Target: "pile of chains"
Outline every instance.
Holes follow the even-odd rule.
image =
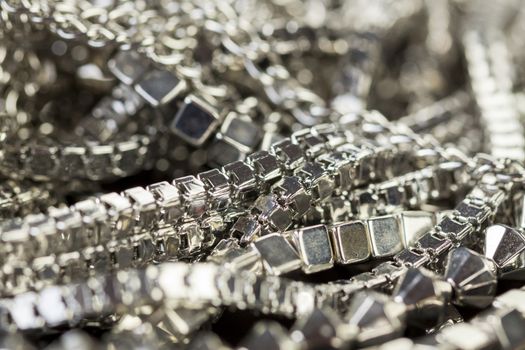
[[[136,0],[0,0],[0,348],[5,349],[298,349],[525,349],[525,128],[525,8],[519,0],[488,2],[473,0]]]

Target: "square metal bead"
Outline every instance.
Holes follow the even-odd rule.
[[[303,183],[307,184],[312,187],[311,191],[314,198],[321,201],[330,198],[334,191],[335,184],[328,173],[322,166],[319,162],[307,162],[296,171],[297,175],[302,179]]]
[[[334,263],[334,259],[331,244],[327,227],[324,225],[318,225],[296,230],[291,233],[292,237],[301,257],[303,265],[302,268],[306,273],[312,273],[328,269],[332,267]]]
[[[84,227],[83,239],[85,243],[84,245],[93,245],[100,242],[99,237],[109,237],[109,229],[105,223],[107,216],[105,207],[94,199],[90,198],[85,200],[78,202],[73,206],[82,216],[82,220]]]
[[[125,238],[133,225],[133,209],[129,200],[125,197],[113,192],[101,196],[99,199],[106,207],[107,212],[112,221],[113,235],[117,238]]]
[[[438,227],[439,232],[450,238],[454,240],[460,240],[462,239],[473,231],[473,228],[471,224],[457,222],[449,217],[445,217],[439,222]]]
[[[243,201],[256,197],[257,193],[258,193],[256,177],[254,169],[245,162],[237,161],[238,162],[231,163],[223,167],[223,171],[226,173],[229,178],[230,182],[232,186],[232,191],[234,196],[236,200]]]
[[[210,146],[208,146],[208,165],[215,167],[221,167],[234,162],[244,159],[245,153],[236,146],[230,143],[225,140],[217,138],[211,142]]]
[[[203,243],[205,240],[205,233],[194,220],[183,224],[181,224],[178,233],[181,239],[181,248],[180,250],[181,254],[191,254],[198,250],[202,248]]]
[[[36,244],[35,249],[36,247],[35,253],[42,255],[50,254],[59,243],[59,238],[56,234],[56,224],[55,220],[44,214],[29,214],[24,221],[27,225],[27,227],[20,227],[25,230],[28,229],[28,232]],[[1,232],[0,237],[4,242],[4,229],[2,226],[2,234]],[[19,226],[20,222],[16,225]]]
[[[160,210],[161,216],[161,223],[173,223],[183,216],[184,213],[181,207],[181,202],[180,193],[178,189],[174,186],[165,181],[161,182],[147,186],[147,190],[152,193],[156,201],[157,205]]]
[[[222,138],[244,147],[246,152],[247,152],[254,148],[261,141],[261,129],[256,123],[247,116],[240,116],[236,113],[232,112],[227,115],[221,127]]]
[[[261,229],[261,225],[258,220],[254,217],[250,217],[240,216],[237,220],[233,226],[231,231],[232,237],[240,237],[241,242],[245,243],[250,242],[256,237],[260,235]]]
[[[288,228],[292,222],[292,214],[289,209],[283,208],[271,194],[266,196],[262,196],[257,199],[255,203],[256,209],[260,212],[259,216],[259,220],[263,222],[267,222],[274,230],[282,231]]]
[[[63,176],[67,178],[80,176],[84,170],[86,155],[86,151],[85,147],[67,146],[62,149],[61,154],[61,160],[60,164],[61,168],[59,172]]]
[[[435,216],[430,213],[422,211],[406,211],[399,214],[402,235],[402,239],[404,247],[412,246],[420,237],[432,229],[435,224]]]
[[[115,151],[113,145],[101,145],[95,144],[89,146],[88,153],[89,151],[89,156],[87,159],[85,169],[86,169],[87,177],[91,180],[101,180],[102,178],[114,176],[114,165]]]
[[[184,100],[184,102],[178,111],[171,125],[171,130],[178,136],[192,145],[199,146],[203,144],[217,127],[219,123],[219,116],[216,110],[205,102],[193,95],[189,95]]]
[[[260,272],[262,266],[259,254],[252,246],[241,248],[235,239],[225,239],[220,241],[214,249],[213,253],[206,260],[216,263],[220,265],[224,265],[234,270],[248,270]]]
[[[262,237],[256,240],[252,245],[258,251],[262,258],[264,268],[271,274],[276,275],[280,275],[299,269],[301,266],[301,260],[297,252],[287,240],[280,233],[274,233]]]
[[[140,56],[140,54],[135,51],[128,50],[130,51],[121,51],[116,54],[113,58],[108,61],[108,67],[111,73],[121,81],[125,84],[129,85],[134,83],[138,78],[142,76],[148,67],[148,61]]]
[[[61,208],[50,207],[48,211],[50,217],[54,219],[62,240],[63,248],[70,249],[77,249],[81,248],[80,244],[82,232],[82,217],[78,212],[67,207],[59,207]]]
[[[483,207],[479,207],[474,205],[465,203],[466,202],[462,202],[456,206],[455,210],[460,216],[465,218],[474,224],[475,223],[484,221],[489,215],[489,211],[487,206]]]
[[[371,254],[371,246],[368,229],[368,226],[361,221],[352,221],[352,222],[337,224],[331,227],[331,234],[338,263],[343,264],[349,264],[361,262],[367,260]]]
[[[222,210],[226,209],[230,202],[230,186],[228,181],[228,177],[223,173],[217,169],[214,169],[198,174],[198,179],[204,183],[208,196],[210,200],[210,209],[218,210]]]
[[[292,139],[304,146],[306,150],[305,154],[309,157],[313,157],[317,156],[322,153],[325,149],[326,140],[320,136],[314,135],[307,129],[303,129],[303,130],[296,132],[292,135]]]
[[[372,250],[372,255],[375,257],[385,257],[393,255],[398,252],[403,248],[403,243],[401,237],[401,229],[399,219],[393,215],[385,215],[387,216],[376,217],[368,220],[367,222],[370,235]]]
[[[175,185],[180,192],[187,214],[192,217],[201,217],[205,213],[206,209],[207,200],[206,199],[206,193],[204,185],[200,180],[195,177],[190,175],[173,180],[173,185]]]
[[[140,96],[153,106],[157,106],[165,104],[172,100],[183,92],[186,88],[186,81],[181,80],[172,73],[165,70],[153,69],[146,73],[142,78],[135,86],[135,89]]]
[[[444,239],[436,237],[434,232],[428,232],[420,237],[417,242],[416,245],[418,248],[426,252],[431,256],[440,255],[449,250],[452,245],[451,240],[444,238]]]
[[[273,151],[284,164],[285,168],[291,170],[296,168],[303,163],[305,159],[304,154],[302,150],[298,145],[294,144],[287,140],[284,140],[272,146]]]
[[[311,207],[311,196],[307,193],[297,177],[287,176],[282,179],[282,180],[275,184],[273,189],[276,194],[278,194],[279,198],[285,205],[290,207],[294,212],[294,217],[298,218],[304,215]]]
[[[137,226],[144,228],[150,228],[155,223],[156,215],[157,208],[155,199],[152,193],[139,186],[125,190],[123,193],[129,199],[132,204],[134,210],[134,214]]]
[[[0,226],[0,238],[2,243],[9,244],[22,244],[28,241],[30,237],[29,232],[29,228],[24,221],[20,220],[8,220],[3,222]],[[51,207],[51,210],[58,210],[55,208]]]
[[[416,267],[420,267],[427,263],[429,260],[427,256],[418,253],[408,249],[405,249],[395,255],[394,260],[406,266]]]
[[[258,178],[264,183],[268,183],[280,176],[282,172],[277,161],[277,158],[265,151],[259,151],[249,156],[248,160],[253,167],[256,173]]]

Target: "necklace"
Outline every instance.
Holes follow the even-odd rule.
[[[524,347],[525,308],[521,305],[525,226],[523,221],[525,140],[522,119],[522,16],[517,3],[481,4],[476,1],[264,1],[242,0],[210,1],[45,1],[5,0],[0,3],[0,185],[0,327],[5,348],[168,349],[348,349],[355,348],[404,349],[511,349]]]

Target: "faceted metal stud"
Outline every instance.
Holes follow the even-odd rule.
[[[301,267],[301,259],[290,243],[279,233],[274,233],[262,237],[256,240],[252,245],[260,254],[263,260],[263,266],[268,273],[275,275],[281,275],[296,270]]]
[[[275,322],[258,322],[253,328],[245,339],[241,341],[240,349],[255,350],[262,350],[273,349],[277,350],[284,349],[289,350],[298,349],[298,347],[289,337],[286,331],[282,326]]]
[[[525,251],[525,238],[522,233],[508,226],[497,224],[487,228],[485,232],[485,236],[484,255],[494,261],[501,273],[516,277],[520,271],[516,270],[522,270],[524,266],[521,253]]]
[[[199,146],[203,144],[215,129],[218,125],[219,117],[215,109],[200,99],[193,95],[189,95],[184,100],[184,102],[178,111],[171,125],[171,130],[178,136],[187,142],[194,146]]]
[[[419,238],[430,230],[436,223],[435,216],[431,213],[423,211],[406,211],[399,214],[402,236],[401,236],[403,243],[404,247],[412,246]]]
[[[465,322],[463,317],[455,306],[449,303],[449,304],[445,305],[444,310],[444,316],[436,326],[427,330],[427,334],[432,334],[446,327],[451,326],[455,324]]]
[[[445,273],[445,278],[452,286],[454,290],[454,302],[460,305],[481,308],[488,306],[491,303],[495,293],[497,284],[496,267],[492,261],[477,253],[464,247],[460,247],[450,252],[448,258]]]
[[[172,73],[165,70],[153,69],[145,74],[139,82],[134,86],[137,93],[153,106],[159,106],[167,103],[173,99],[186,89],[186,81],[181,80]]]
[[[413,268],[409,268],[404,276],[401,277],[396,286],[393,293],[394,301],[404,303],[407,307],[407,320],[410,325],[423,328],[425,329],[434,326],[443,319],[444,314],[445,304],[449,301],[452,291],[450,284],[444,281],[426,269],[421,268],[417,269]]]
[[[357,293],[352,299],[347,316],[349,323],[358,327],[357,340],[360,347],[376,345],[401,336],[404,329],[404,318],[406,309],[404,305],[392,301],[385,295],[375,292],[368,291]]]
[[[331,234],[338,263],[343,264],[349,264],[361,262],[367,260],[371,254],[371,246],[368,231],[368,227],[361,221],[354,221],[346,223],[338,224],[331,227]]]
[[[344,324],[332,310],[327,308],[321,309],[315,308],[312,312],[298,319],[290,333],[293,340],[297,339],[304,344],[303,349],[339,349],[344,347],[355,333],[356,330],[348,324]]]
[[[328,269],[333,266],[334,261],[331,243],[329,237],[328,231],[325,225],[319,225],[293,231],[292,231],[291,235],[296,247],[297,247],[303,263],[303,270],[307,273],[312,273]]]
[[[400,223],[397,217],[393,215],[387,215],[385,216],[377,217],[367,220],[372,248],[372,255],[375,257],[385,257],[393,255],[403,249],[403,243],[401,237],[401,232]]]

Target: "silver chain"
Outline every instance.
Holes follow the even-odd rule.
[[[489,5],[475,0],[401,1],[266,0],[186,1],[73,0],[61,1],[4,0],[0,2],[0,317],[1,342],[7,349],[140,349],[353,349],[515,349],[525,347],[522,275],[525,268],[525,137],[523,113],[523,16],[519,0]]]

